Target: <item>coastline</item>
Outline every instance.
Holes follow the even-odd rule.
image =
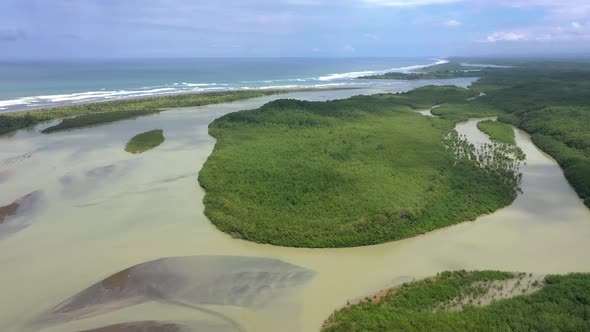
[[[154,99],[165,97],[187,96],[194,95],[210,95],[227,93],[246,92],[262,92],[270,94],[282,94],[296,92],[327,91],[348,90],[362,89],[362,87],[337,87],[325,88],[310,88],[264,89],[258,88],[235,90],[236,89],[218,90],[213,91],[179,92],[167,94],[161,94],[145,96],[132,96],[113,99],[90,100],[81,102],[69,101],[65,101],[51,106],[43,107],[35,107],[4,111],[0,110],[0,116],[17,116],[27,112],[50,110],[67,107],[83,106],[85,105],[106,103],[110,102],[125,101],[129,102],[136,101],[147,101]]]
[[[64,89],[54,88],[53,83],[57,84],[60,82],[44,82],[48,87],[23,91],[15,95],[11,94],[0,98],[0,115],[13,112],[61,107],[106,101],[111,101],[199,93],[221,93],[245,91],[267,91],[271,90],[304,91],[330,89],[367,88],[372,84],[355,79],[365,75],[374,75],[392,72],[407,73],[450,62],[447,59],[430,58],[429,60],[417,59],[413,62],[395,62],[383,63],[376,68],[374,63],[368,62],[342,68],[324,68],[320,71],[311,72],[307,70],[295,71],[298,69],[282,68],[288,78],[277,78],[276,73],[271,71],[267,74],[260,72],[256,78],[251,80],[240,76],[240,72],[229,73],[222,71],[216,76],[200,78],[201,82],[191,82],[190,76],[182,78],[175,77],[163,78],[169,83],[137,82],[132,86],[121,85],[114,81],[96,86],[75,86]]]

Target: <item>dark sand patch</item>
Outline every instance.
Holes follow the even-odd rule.
[[[109,290],[120,289],[124,287],[127,283],[128,279],[129,279],[130,269],[126,269],[115,274],[102,281],[102,285],[105,289]]]
[[[97,167],[86,172],[86,176],[96,178],[101,178],[109,175],[113,173],[115,169],[116,166],[113,164],[105,166]]]
[[[181,332],[190,331],[190,329],[182,325],[175,323],[166,322],[150,321],[142,321],[138,322],[133,322],[117,324],[101,327],[99,328],[81,331],[79,332]]]
[[[76,198],[84,196],[95,190],[99,189],[105,182],[116,178],[123,175],[127,172],[129,165],[126,161],[122,161],[115,164],[111,164],[81,171],[70,172],[59,178],[59,181],[62,186],[62,192],[65,196]]]
[[[24,154],[6,159],[5,162],[6,165],[14,165],[22,162],[32,157],[32,154],[30,153],[26,153]]]
[[[19,205],[18,203],[14,202],[13,203],[5,206],[0,207],[0,224],[2,224],[7,217],[10,216],[15,215],[18,209]]]
[[[35,191],[24,196],[16,200],[12,203],[4,206],[0,206],[0,224],[6,221],[8,217],[23,213],[27,210],[31,208],[32,202],[38,191]]]
[[[199,321],[185,321],[181,322],[169,321],[164,321],[149,320],[145,321],[140,321],[115,324],[87,330],[79,331],[80,332],[233,332],[240,331],[230,325]]]
[[[0,170],[0,183],[2,183],[6,181],[9,177],[10,176],[10,172],[7,170]]]
[[[0,240],[30,226],[33,222],[32,214],[35,208],[38,204],[41,193],[40,191],[35,191],[16,200],[13,203],[0,207]]]
[[[274,259],[253,257],[221,256],[190,256],[158,259],[131,267],[115,274],[73,296],[55,307],[38,321],[58,323],[89,317],[152,301],[194,309],[236,326],[230,319],[203,307],[208,305],[221,306],[234,306],[253,309],[267,308],[312,279],[315,272]]]

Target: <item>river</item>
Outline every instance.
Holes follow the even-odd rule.
[[[47,135],[37,132],[46,124],[0,137],[0,206],[37,191],[33,204],[22,215],[1,225],[0,250],[0,305],[0,331],[79,331],[121,322],[153,320],[179,322],[213,331],[299,332],[318,331],[324,319],[348,301],[381,289],[446,270],[465,269],[494,269],[540,273],[590,272],[590,213],[567,182],[557,163],[534,146],[526,133],[516,129],[516,142],[528,157],[523,167],[522,194],[510,206],[480,218],[409,239],[367,247],[335,249],[304,249],[275,247],[234,239],[216,229],[203,214],[203,191],[198,185],[197,174],[216,143],[207,133],[207,126],[214,119],[229,112],[255,108],[280,96],[266,97],[216,105],[166,111],[159,114],[105,125]],[[190,260],[191,268],[183,270],[179,280],[187,284],[185,289],[166,289],[157,300],[124,303],[116,308],[95,310],[101,303],[91,303],[77,314],[69,306],[63,316],[56,315],[54,308],[65,300],[113,274],[138,264],[165,257],[198,256],[218,256],[216,265],[210,260]],[[125,143],[135,134],[156,128],[163,128],[166,140],[160,147],[138,156],[124,152]],[[321,100],[341,98],[360,93],[383,92],[378,90],[341,90],[291,93],[290,98]],[[476,120],[457,125],[457,130],[479,142],[488,138],[476,129]],[[172,263],[159,261],[134,274],[176,269]],[[189,294],[204,294],[215,299],[197,306],[181,305],[178,300],[197,301]],[[266,296],[260,298],[239,281],[251,276]],[[235,261],[234,256],[251,258],[256,268],[249,269],[242,260]],[[206,279],[209,288],[196,290],[189,287]],[[241,271],[235,278],[225,278],[225,274]],[[93,300],[81,296],[81,307]]]

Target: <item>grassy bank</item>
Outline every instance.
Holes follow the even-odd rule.
[[[497,142],[512,145],[516,144],[514,131],[512,127],[506,124],[491,120],[485,120],[477,123],[477,128],[489,136],[493,140]]]
[[[409,237],[465,220],[472,220],[481,214],[493,211],[512,202],[516,194],[516,175],[511,171],[483,167],[467,157],[472,153],[464,142],[449,134],[455,124],[451,121],[420,116],[412,110],[448,102],[457,102],[473,96],[472,91],[454,87],[434,87],[430,86],[399,95],[359,96],[344,100],[325,102],[310,102],[291,100],[280,100],[265,105],[259,109],[228,114],[214,121],[209,128],[210,134],[218,139],[215,148],[200,173],[199,180],[205,191],[205,213],[217,227],[235,237],[263,243],[299,247],[337,247],[367,245]]]
[[[128,99],[67,106],[63,107],[17,112],[1,113],[0,118],[0,135],[49,120],[98,113],[112,113],[127,112],[112,116],[114,120],[106,121],[110,115],[102,115],[71,121],[54,130],[73,128],[72,124],[82,124],[89,125],[115,121],[120,119],[153,113],[166,108],[183,107],[192,107],[258,97],[280,93],[285,91],[250,91],[234,91],[176,95],[152,97],[137,99]]]
[[[62,120],[59,124],[46,128],[41,132],[45,133],[49,133],[53,132],[84,127],[113,122],[126,119],[158,113],[160,111],[156,109],[148,109],[144,110],[127,110],[112,112],[90,114],[82,115]]]
[[[141,153],[154,148],[162,144],[165,140],[162,129],[156,129],[139,134],[130,139],[125,148],[125,151],[135,154]]]
[[[481,96],[472,100],[466,100],[459,102],[445,104],[430,111],[435,115],[442,117],[442,118],[456,122],[462,122],[474,118],[494,117],[504,115],[505,113],[499,109],[480,100]]]
[[[435,277],[401,286],[383,293],[378,297],[365,300],[338,311],[328,319],[322,331],[327,332],[421,331],[590,331],[590,274],[550,275],[539,281],[526,280],[527,275],[492,271],[470,272],[458,271],[441,273]],[[481,302],[489,299],[490,294],[500,294],[500,297],[516,288],[515,297],[494,300],[489,304],[485,305]],[[506,282],[512,279],[512,283]]]

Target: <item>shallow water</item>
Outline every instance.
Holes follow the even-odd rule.
[[[333,310],[353,299],[386,287],[451,269],[495,269],[542,273],[561,273],[573,271],[590,271],[590,259],[586,254],[590,249],[590,213],[566,181],[558,165],[535,147],[525,133],[516,130],[517,145],[527,154],[527,164],[523,168],[522,195],[510,206],[472,222],[467,222],[409,239],[370,247],[337,249],[304,249],[273,247],[233,239],[216,229],[203,215],[203,192],[196,180],[197,172],[213,149],[214,141],[207,133],[207,125],[221,114],[259,106],[279,96],[261,98],[225,104],[164,112],[156,115],[89,128],[46,135],[38,134],[38,128],[0,137],[0,205],[6,205],[29,193],[40,190],[41,197],[25,216],[29,226],[0,240],[0,306],[0,331],[75,331],[130,321],[158,320],[200,323],[218,326],[221,331],[316,331]],[[203,311],[159,301],[142,303],[79,320],[39,323],[39,319],[60,303],[115,273],[141,263],[165,257],[202,255],[247,256],[275,259],[316,272],[314,277],[292,292],[288,292],[270,305],[251,307],[211,304]],[[138,156],[124,152],[125,143],[135,134],[156,128],[163,128],[166,141],[159,147]],[[349,90],[296,93],[288,97],[313,100],[337,99],[360,93],[383,92],[379,90]],[[483,135],[475,127],[477,120],[458,125],[459,132],[471,135]],[[219,314],[237,324],[227,327]],[[206,265],[194,271],[197,275],[207,269]]]

